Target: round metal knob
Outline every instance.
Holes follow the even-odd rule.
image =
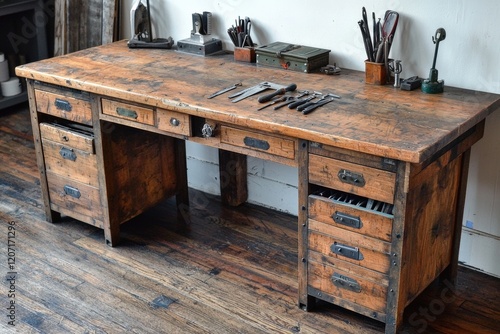
[[[178,126],[180,125],[180,121],[177,119],[172,117],[170,120],[170,124],[173,126]]]
[[[209,124],[205,123],[202,128],[202,135],[204,138],[208,138],[213,136],[214,128]]]

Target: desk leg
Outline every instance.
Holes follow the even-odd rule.
[[[246,155],[222,150],[219,149],[219,161],[220,181],[221,199],[223,204],[233,206],[237,206],[247,201],[248,196],[247,181],[247,164]]]
[[[189,203],[188,182],[187,173],[186,150],[185,141],[180,139],[175,139],[175,148],[176,170],[176,176],[177,188],[176,197],[177,209],[178,217],[185,223],[189,223]]]
[[[446,268],[440,276],[440,281],[449,281],[453,284],[455,284],[458,268],[458,261],[463,219],[467,184],[469,168],[470,154],[470,148],[462,154],[461,170],[461,174],[456,212],[456,219],[454,233],[452,242],[453,242],[452,248],[451,261],[450,265]]]
[[[42,198],[45,211],[45,216],[47,221],[53,223],[60,220],[61,216],[58,212],[51,210],[50,203],[48,186],[47,181],[47,177],[45,171],[45,162],[43,154],[40,131],[39,124],[41,122],[38,118],[38,112],[37,112],[34,89],[34,80],[27,80],[27,90],[29,102],[31,121],[38,169],[39,169],[41,191],[42,193]]]
[[[308,245],[308,206],[309,186],[308,163],[309,165],[308,142],[304,140],[299,140],[298,159],[298,236],[298,306],[305,311],[313,309],[316,299],[308,294],[307,288],[308,286],[308,275],[307,277],[308,259],[307,253]]]

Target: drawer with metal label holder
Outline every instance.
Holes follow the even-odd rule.
[[[97,162],[94,145],[94,139],[92,133],[55,124],[41,123],[40,130],[46,170],[57,175],[63,176],[84,184],[98,187],[97,168]]]
[[[35,89],[36,108],[38,112],[45,113],[72,121],[88,125],[92,125],[92,115],[89,94],[84,92],[73,92],[61,91],[61,93],[56,93]]]
[[[394,204],[396,174],[392,172],[334,159],[314,154],[309,154],[309,182],[322,186],[362,196],[387,203]]]
[[[313,192],[308,198],[308,217],[326,224],[379,239],[385,241],[390,242],[391,238],[393,219],[393,205],[344,192],[323,188]]]
[[[386,242],[341,228],[312,219],[309,219],[308,224],[309,229],[308,238],[308,250],[312,250],[320,253],[327,257],[331,257],[358,265],[362,267],[377,271],[386,274],[389,272],[390,264],[390,243]]]
[[[382,274],[340,261],[336,259],[329,259],[329,262],[322,261],[320,254],[314,253],[308,264],[308,294],[321,299],[361,313],[381,321],[385,321],[386,314],[385,314],[387,303],[388,277]]]
[[[103,98],[101,102],[102,104],[102,113],[108,115],[135,122],[148,125],[155,125],[155,111],[153,107],[135,105],[107,99]]]
[[[220,133],[220,139],[221,143],[228,144],[246,149],[252,151],[268,155],[272,155],[294,160],[296,156],[297,142],[295,139],[274,135],[230,127],[222,125]]]
[[[51,172],[47,172],[48,187],[51,205],[51,209],[93,225],[102,228],[102,207],[100,197],[99,189],[93,186],[81,183],[70,178],[55,174]]]
[[[48,140],[65,145],[74,149],[77,149],[94,154],[95,153],[94,138],[91,128],[78,127],[73,124],[64,125],[62,124],[44,123],[40,123],[40,131],[42,140]]]

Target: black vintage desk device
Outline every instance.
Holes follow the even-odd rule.
[[[491,94],[447,87],[443,94],[423,94],[419,91],[405,92],[386,86],[365,85],[363,73],[345,70],[339,77],[302,73],[235,63],[232,56],[197,57],[169,50],[128,49],[124,41],[18,67],[17,75],[27,78],[33,130],[47,220],[55,222],[62,213],[103,229],[106,242],[110,245],[118,244],[120,224],[169,196],[176,194],[180,209],[188,210],[185,141],[189,140],[219,149],[221,170],[229,163],[239,171],[222,190],[223,201],[234,206],[246,200],[246,154],[298,168],[298,265],[299,307],[310,310],[316,297],[386,323],[386,333],[394,333],[401,322],[404,308],[438,276],[454,277],[456,271],[470,147],[482,137],[486,116],[500,106],[500,96]],[[296,83],[299,89],[339,94],[341,99],[325,105],[308,115],[286,108],[257,110],[260,106],[256,96],[233,104],[225,95],[207,99],[213,92],[241,81],[243,89],[264,81],[283,84]],[[203,126],[212,130],[212,136],[204,139],[200,134]]]

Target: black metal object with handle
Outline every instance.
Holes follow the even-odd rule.
[[[259,97],[258,100],[260,103],[264,103],[269,101],[276,96],[285,94],[287,92],[295,91],[297,87],[297,85],[293,83],[286,87],[277,89],[275,92],[265,95]]]

